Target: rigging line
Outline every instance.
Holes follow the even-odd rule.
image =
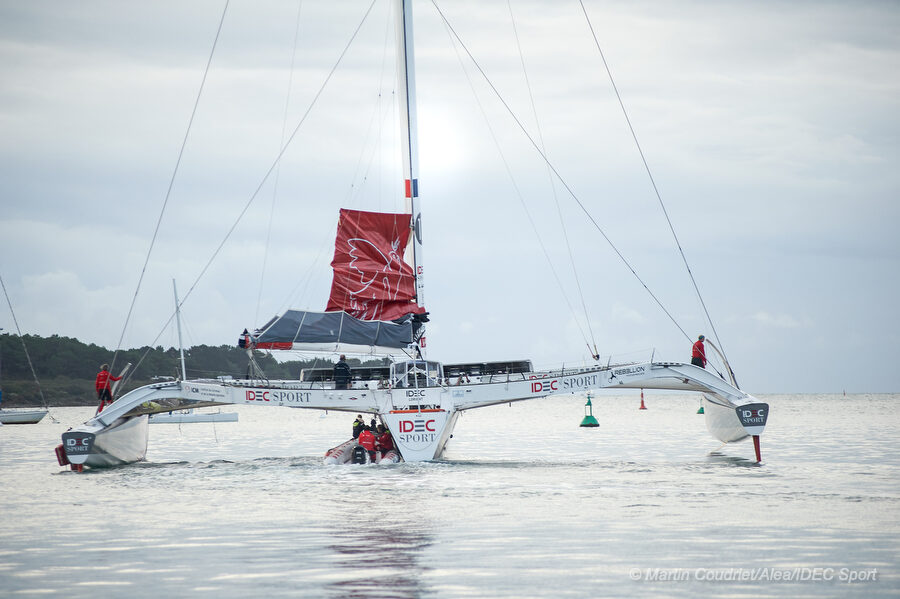
[[[398,130],[397,123],[396,99],[395,90],[397,78],[395,71],[391,87],[388,93],[389,101],[385,101],[384,96],[379,98],[380,109],[382,116],[379,120],[379,127],[377,137],[382,150],[377,155],[377,182],[376,186],[379,211],[384,211],[385,195],[384,181],[387,169],[397,164],[385,159],[383,148],[395,148],[395,135]],[[385,23],[385,41],[383,45],[381,71],[379,83],[379,89],[383,88],[390,46],[388,42],[389,34],[393,28],[393,17],[390,21]],[[393,200],[393,193],[388,193],[387,198],[393,210],[397,203]],[[400,176],[391,175],[387,180],[394,181],[403,181],[402,173]],[[385,130],[388,131],[389,141],[385,143]],[[385,124],[389,117],[391,124],[386,130]]]
[[[382,46],[381,63],[377,88],[376,100],[373,106],[367,130],[360,148],[360,154],[349,187],[345,196],[344,205],[355,206],[361,205],[359,198],[369,180],[369,174],[377,157],[380,161],[382,153],[379,146],[382,142],[384,126],[383,125],[386,112],[384,106],[384,81],[392,19],[388,18],[385,24],[384,39]],[[381,188],[380,179],[376,186],[379,203],[379,211],[383,211],[381,205]],[[370,150],[368,146],[371,138],[372,142]],[[364,160],[368,151],[368,158]]]
[[[366,185],[369,181],[369,174],[375,161],[376,157],[380,157],[379,144],[382,137],[384,115],[383,88],[383,83],[385,68],[385,48],[383,48],[381,70],[377,87],[377,91],[366,131],[361,144],[359,156],[349,186],[345,195],[344,205],[351,207],[361,206],[362,202],[360,198]],[[383,45],[387,46],[387,37]],[[376,189],[380,190],[380,186],[376,185]],[[371,147],[368,146],[371,139]]]
[[[375,3],[373,0],[368,9],[347,43],[293,131],[275,158],[272,164],[267,170],[262,179],[254,191],[214,252],[195,280],[183,299],[182,304],[194,289],[226,243],[249,208],[255,200],[262,188],[303,125],[332,77],[361,29]]]
[[[254,321],[258,322],[260,308],[270,244],[272,227],[278,190],[278,185],[280,177],[280,163],[276,170],[273,184],[272,197],[264,252],[260,275],[260,280]],[[293,82],[296,54],[299,36],[302,8],[302,0],[298,4],[298,8],[296,17],[288,85],[283,114],[283,119],[279,147],[283,146],[286,130]]]
[[[368,17],[375,3],[373,0],[360,22],[357,26],[341,53],[288,139],[277,155],[272,164],[267,170],[262,179],[211,256],[179,303],[179,307],[183,306],[233,233],[251,205],[258,195],[266,182],[304,123],[346,54]],[[157,335],[153,343],[160,337],[175,315],[174,310],[163,327]],[[146,356],[145,352],[140,361]]]
[[[576,266],[568,233],[563,216],[554,179],[549,167],[547,173],[564,238],[585,318],[594,349],[589,348],[593,355],[597,356],[596,342],[590,321],[582,287]],[[533,115],[542,151],[546,154],[546,147],[530,81],[511,4],[511,0],[507,0],[507,3],[525,81],[528,92]]]
[[[674,317],[667,309],[638,274],[630,263],[607,235],[593,216],[587,209],[572,189],[543,152],[489,78],[447,20],[443,13],[437,5],[435,0],[431,0],[439,15],[458,41],[489,86],[525,136],[545,162],[569,194],[578,205],[610,247],[650,296],[685,337],[690,338]]]
[[[493,141],[497,151],[510,179],[514,191],[531,226],[558,286],[584,341],[588,343],[584,330],[578,318],[577,313],[569,300],[568,295],[540,234],[539,229],[534,221],[499,142],[484,108],[476,92],[475,87],[463,63],[462,59],[450,33],[449,25],[445,23],[451,43],[463,73],[469,85],[476,103],[485,121],[485,125]]]
[[[43,407],[49,411],[49,407],[46,401],[41,385],[37,376],[20,328],[2,277],[0,275],[0,283],[16,328],[17,333],[21,343],[28,363],[39,393]],[[51,420],[58,423],[51,413],[50,415]]]
[[[159,231],[163,217],[173,189],[175,180],[185,149],[211,64],[223,25],[230,0],[226,0],[206,66],[190,117],[167,190],[141,272],[112,361],[110,369],[112,371],[134,309],[135,305]]]
[[[321,244],[312,262],[305,272],[283,302],[276,311],[276,315],[282,313],[289,305],[300,304],[305,300],[309,286],[317,269],[317,266],[322,256],[332,245],[332,237],[327,237]],[[303,289],[298,292],[302,284]]]
[[[154,348],[158,340],[165,332],[176,316],[176,311],[173,311],[164,325],[152,342],[147,347],[137,360],[137,362],[133,368],[127,372],[120,384],[120,388],[124,387],[133,377],[144,360],[147,356]],[[179,307],[182,305],[183,301],[179,303]]]
[[[721,342],[697,283],[686,258],[685,254],[663,201],[645,155],[639,142],[626,109],[624,103],[602,50],[592,23],[582,0],[579,1],[589,28],[618,101],[622,110],[625,119],[654,191],[667,222],[703,310],[714,335],[721,346]],[[721,353],[725,354],[723,346]]]

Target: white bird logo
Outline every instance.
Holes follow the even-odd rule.
[[[377,301],[376,305],[369,307],[369,301],[377,299],[374,291],[370,297],[361,297],[376,280],[380,281],[382,288],[387,292],[388,300],[395,301],[400,290],[402,261],[397,252],[401,241],[397,238],[391,242],[391,252],[386,256],[377,245],[366,239],[357,237],[348,239],[350,261],[348,267],[359,273],[358,287],[356,279],[349,281],[354,284],[350,291],[350,306],[357,318],[368,320],[376,320],[383,307],[383,300]],[[371,271],[364,271],[356,266],[356,261],[362,259],[371,259],[378,265]],[[392,266],[396,263],[396,269]]]

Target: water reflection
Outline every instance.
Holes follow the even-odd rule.
[[[429,569],[421,564],[423,554],[435,541],[428,529],[430,525],[417,518],[402,520],[384,520],[360,524],[360,514],[354,513],[339,522],[332,534],[333,542],[326,547],[334,554],[334,566],[346,575],[325,587],[335,597],[359,599],[392,598],[401,599],[422,597],[428,589],[423,574]],[[364,505],[364,514],[375,514],[387,510],[376,505]]]
[[[707,463],[714,464],[719,464],[725,466],[745,467],[754,468],[758,468],[762,466],[759,462],[740,456],[730,455],[718,452],[719,451],[713,451],[708,454],[706,459]]]

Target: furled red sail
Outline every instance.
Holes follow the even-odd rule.
[[[378,213],[341,209],[338,224],[334,257],[332,264],[334,274],[330,297],[325,311],[343,311],[360,320],[395,320],[412,313],[419,314],[425,311],[415,303],[415,279],[412,268],[402,259],[410,234],[410,214]]]

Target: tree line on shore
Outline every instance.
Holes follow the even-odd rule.
[[[181,370],[179,352],[176,348],[151,347],[147,346],[116,352],[94,344],[86,344],[71,337],[26,335],[22,337],[6,333],[0,335],[0,387],[3,407],[60,406],[96,405],[95,378],[102,364],[110,364],[112,373],[117,374],[130,362],[133,367],[118,394],[166,377],[180,378]],[[220,376],[243,378],[247,375],[249,363],[246,351],[235,346],[218,346],[198,345],[184,350],[187,378],[214,378]],[[329,359],[318,358],[280,362],[267,353],[255,351],[255,360],[269,379],[298,379],[302,369],[329,367],[334,363]],[[353,358],[348,360],[351,366],[381,366],[390,362],[386,359],[363,362]],[[29,356],[34,369],[34,375],[28,362]]]

